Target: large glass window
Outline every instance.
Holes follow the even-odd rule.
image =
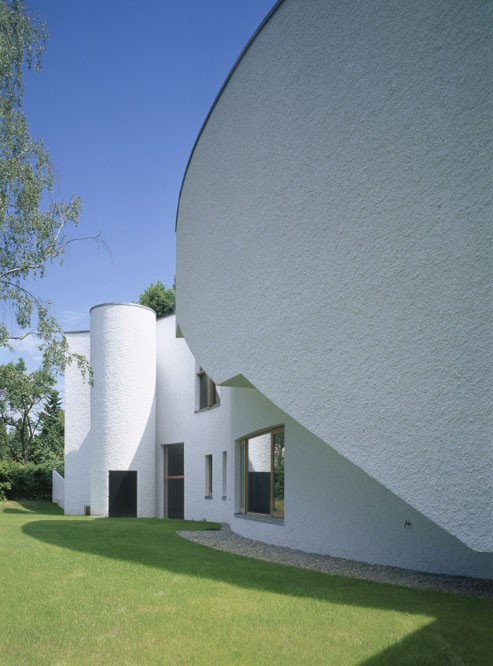
[[[245,439],[240,442],[240,512],[267,515],[280,518],[284,517],[284,463],[285,459],[284,442],[284,428],[280,427]]]

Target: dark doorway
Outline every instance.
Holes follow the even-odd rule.
[[[109,517],[137,517],[137,471],[109,471]]]
[[[184,519],[184,444],[164,445],[164,514],[165,518]]]

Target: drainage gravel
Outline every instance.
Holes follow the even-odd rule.
[[[324,555],[312,554],[297,550],[268,544],[243,537],[231,531],[227,524],[222,524],[221,530],[192,531],[178,531],[179,535],[188,540],[216,549],[248,557],[317,571],[334,575],[338,575],[422,589],[427,589],[486,598],[493,598],[493,580],[431,574],[400,568],[374,564],[370,564]]]

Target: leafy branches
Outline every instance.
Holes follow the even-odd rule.
[[[47,37],[46,24],[33,16],[28,16],[22,0],[0,0],[0,302],[11,315],[16,330],[11,329],[4,321],[0,323],[0,346],[11,347],[11,341],[21,339],[35,332],[39,339],[46,363],[55,367],[63,367],[67,360],[75,360],[84,368],[83,358],[70,356],[60,327],[49,311],[50,303],[39,298],[32,292],[31,281],[44,278],[47,266],[53,262],[62,264],[65,250],[75,239],[67,235],[67,230],[77,227],[81,206],[80,198],[72,196],[67,203],[53,201],[54,172],[51,160],[42,142],[30,136],[27,121],[22,109],[24,88],[23,83],[23,69],[39,71]]]
[[[53,424],[57,411],[61,412],[59,397],[55,387],[55,380],[51,373],[43,368],[27,374],[23,358],[16,363],[10,363],[0,366],[0,457],[26,464],[33,461],[33,456],[38,459],[43,448],[48,448],[63,458],[63,428],[55,442]],[[42,435],[44,435],[48,447],[44,447]],[[37,449],[38,455],[34,456]],[[41,453],[41,459],[45,454]]]
[[[139,303],[153,309],[156,313],[157,317],[161,317],[173,314],[176,308],[176,299],[175,288],[166,289],[165,285],[159,280],[149,286],[139,297]]]

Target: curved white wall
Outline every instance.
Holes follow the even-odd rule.
[[[107,413],[96,410],[91,427],[90,388],[74,365],[67,368],[65,385],[66,441],[65,514],[81,514],[91,502],[91,461],[93,481],[92,502],[101,501],[98,512],[107,516],[107,479],[109,469],[137,469],[139,476],[139,515],[163,515],[163,445],[183,442],[185,457],[185,518],[227,521],[235,531],[249,537],[293,548],[359,560],[449,574],[493,578],[493,554],[475,552],[435,524],[325,444],[254,389],[220,388],[220,406],[204,410],[196,410],[197,364],[185,342],[175,338],[175,317],[170,317],[157,321],[156,426],[155,437],[140,438],[134,428],[146,407],[144,402],[133,415],[124,397],[125,389],[130,400],[136,400],[128,386],[146,365],[142,347],[153,347],[145,319],[125,306],[104,306],[95,310],[98,321],[94,331],[67,335],[71,350],[89,357],[90,345],[97,362],[94,369],[101,381],[103,363],[113,367],[106,375],[106,390],[95,384],[94,408],[102,401],[108,405]],[[241,439],[280,425],[285,428],[285,520],[266,521],[239,515],[239,443]],[[205,496],[205,455],[213,457],[213,496]],[[139,391],[152,402],[151,384],[143,383]],[[132,419],[125,433],[119,430],[120,420],[128,414]],[[260,457],[253,461],[255,468],[266,467]],[[120,346],[120,352],[108,346],[109,340]],[[151,499],[155,475],[157,497]],[[149,495],[142,499],[142,480]],[[129,367],[128,373],[117,366],[119,362]],[[102,434],[115,436],[102,441]]]
[[[153,517],[155,513],[155,443],[156,433],[155,410],[156,360],[156,332],[155,313],[150,309],[134,304],[106,304],[91,309],[91,363],[94,373],[94,384],[91,394],[91,441],[92,447],[91,470],[91,514],[96,515],[108,515],[108,474],[110,470],[137,470],[137,512],[139,517]]]
[[[491,51],[492,4],[465,1],[353,2],[285,0],[255,39],[231,77],[210,116],[196,146],[182,188],[177,227],[177,300],[179,325],[194,355],[219,384],[241,374],[290,416],[434,522],[476,550],[493,551],[491,388],[491,163],[484,140],[491,133],[489,64]]]

